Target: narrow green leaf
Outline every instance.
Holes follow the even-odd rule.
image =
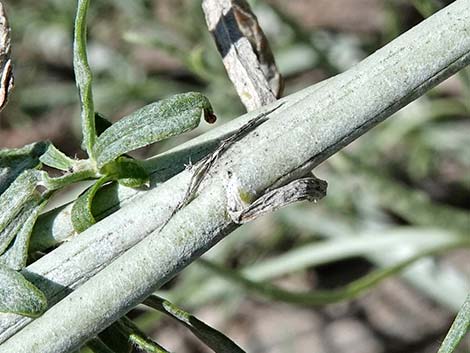
[[[0,263],[5,265],[10,268],[15,270],[19,270],[25,267],[27,263],[29,244],[30,237],[35,223],[41,211],[47,203],[48,199],[47,198],[43,200],[34,199],[25,204],[21,212],[12,222],[13,223],[19,226],[16,231],[15,238],[14,240],[6,250],[0,257]]]
[[[136,346],[140,348],[142,350],[149,353],[171,353],[165,349],[158,344],[147,336],[145,334],[144,336],[140,335],[132,334],[130,337],[130,341]]]
[[[71,169],[74,164],[74,160],[68,157],[62,152],[56,148],[53,144],[50,144],[45,152],[39,159],[42,163],[50,167],[55,168],[59,170],[68,171]]]
[[[83,144],[90,158],[94,160],[94,151],[93,149],[96,139],[95,116],[92,92],[92,73],[88,63],[86,47],[86,39],[87,35],[86,26],[86,17],[89,4],[89,0],[78,0],[77,11],[75,21],[73,51],[73,61],[75,77],[79,92],[81,107],[81,117],[83,140]]]
[[[84,169],[79,171],[78,171],[58,177],[52,178],[46,172],[42,171],[38,171],[37,174],[39,176],[40,184],[50,191],[57,190],[79,181],[94,179],[98,177],[98,174],[92,169]],[[83,160],[84,163],[90,160]]]
[[[137,327],[131,320],[124,316],[120,320],[116,322],[118,330],[126,337],[127,337],[129,342],[138,347],[142,350],[151,353],[170,353],[168,351],[150,338]]]
[[[193,129],[198,126],[202,114],[212,114],[212,108],[207,98],[199,93],[190,92],[190,93],[179,94],[146,106],[115,123],[101,134],[97,139],[94,151],[96,157],[98,168],[100,168],[124,154],[136,149],[167,138]]]
[[[19,175],[25,170],[30,169],[34,169],[40,165],[39,157],[45,152],[49,144],[48,142],[38,142],[16,149],[0,149],[0,195],[4,192],[16,178]]]
[[[25,212],[21,211],[13,217],[0,233],[0,254],[4,253],[12,243],[22,226],[21,222],[27,217]]]
[[[4,193],[0,195],[0,253],[2,253],[10,243],[19,228],[17,222],[12,222],[22,209],[27,201],[34,195],[38,180],[36,170],[27,170],[22,172],[8,188]]]
[[[114,162],[107,164],[104,168],[104,174],[110,176],[114,179],[117,179],[120,184],[129,187],[135,188],[140,187],[149,182],[149,175],[144,167],[142,167],[139,161],[126,157],[122,156],[117,158]]]
[[[464,247],[470,247],[470,242],[467,240],[461,240],[456,243],[444,247],[442,246],[416,254],[389,267],[376,270],[365,276],[357,280],[350,283],[342,288],[330,290],[320,290],[308,292],[294,292],[282,289],[271,284],[252,280],[236,271],[224,267],[204,259],[199,259],[198,262],[226,280],[233,282],[241,286],[247,290],[272,300],[280,301],[305,306],[313,306],[329,304],[345,300],[349,300],[354,298],[381,282],[383,280],[401,271],[418,260],[424,257],[437,254],[453,248]]]
[[[437,353],[450,353],[454,352],[465,335],[470,334],[470,293],[466,299],[464,303],[458,313],[453,323],[440,347]]]
[[[111,179],[107,176],[100,179],[81,195],[77,199],[74,204],[72,208],[71,215],[72,224],[76,232],[80,233],[96,223],[94,216],[91,209],[92,205],[93,199],[96,193],[103,184]]]
[[[47,309],[47,301],[43,293],[24,278],[21,274],[2,265],[0,265],[0,312],[5,313],[12,313],[32,317],[36,317],[42,314]]]
[[[236,343],[222,333],[209,326],[194,316],[176,306],[170,302],[162,298],[155,295],[152,295],[144,301],[144,304],[157,310],[175,319],[191,330],[191,332],[215,352],[245,353]]]

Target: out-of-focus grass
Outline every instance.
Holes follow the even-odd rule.
[[[207,256],[216,262],[240,269],[249,278],[262,280],[278,278],[301,272],[310,273],[315,266],[357,256],[363,257],[376,267],[389,266],[415,254],[437,234],[441,237],[470,237],[470,78],[470,69],[466,70],[413,103],[348,147],[345,155],[335,156],[318,168],[316,174],[329,181],[329,195],[317,205],[302,204],[280,212],[243,227],[212,250]],[[112,119],[117,119],[135,108],[177,92],[195,90],[204,92],[212,101],[221,123],[242,113],[242,107],[223,69],[219,55],[206,28],[198,1],[103,0],[91,4],[89,19],[89,57],[94,76],[95,109]],[[75,2],[54,0],[11,0],[5,2],[12,29],[16,85],[7,108],[0,116],[0,148],[6,143],[21,145],[30,142],[18,131],[35,129],[50,118],[63,119],[76,138],[63,140],[58,146],[68,151],[79,151],[79,121],[78,100],[71,63],[71,45]],[[306,27],[300,19],[275,6],[257,0],[252,3],[269,38],[279,65],[286,78],[286,92],[290,93],[346,69],[445,4],[439,1],[383,2],[383,26],[369,33],[348,33],[337,30]],[[190,310],[215,301],[229,315],[247,293],[195,264],[187,269],[164,290],[163,294]],[[420,261],[402,274],[404,278],[426,296],[453,311],[457,310],[469,289],[468,264],[450,269],[438,262]],[[206,127],[143,151],[145,156],[157,153],[203,131]],[[142,327],[155,327],[155,313],[146,313],[137,319]]]

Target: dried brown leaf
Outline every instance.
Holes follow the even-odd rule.
[[[267,40],[254,14],[246,1],[242,0],[204,0],[202,5],[208,27],[214,37],[218,49],[223,59],[224,65],[233,84],[242,102],[249,111],[270,103],[276,100],[281,94],[283,86],[282,78],[276,66],[275,61]]]
[[[0,80],[0,111],[4,108],[8,100],[9,93],[13,87],[14,82],[12,66],[10,55],[11,54],[10,28],[3,5],[0,1]]]

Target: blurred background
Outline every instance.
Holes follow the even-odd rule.
[[[470,251],[459,245],[470,234],[470,73],[468,68],[429,92],[365,135],[316,169],[315,174],[329,183],[328,196],[316,205],[300,203],[241,227],[204,256],[222,266],[217,273],[196,261],[158,293],[224,332],[248,352],[355,353],[436,352],[456,313],[470,289]],[[199,1],[183,0],[101,0],[92,2],[89,14],[89,59],[94,75],[95,110],[114,121],[146,104],[178,92],[201,91],[211,99],[221,125],[245,112],[226,74],[212,38],[207,30]],[[285,79],[285,96],[346,70],[451,1],[427,0],[265,0],[249,1],[270,42],[278,66]],[[82,157],[78,99],[72,65],[72,33],[76,2],[56,0],[4,0],[12,31],[12,54],[16,84],[6,108],[0,115],[0,147],[19,147],[30,142],[49,139],[68,155]],[[400,261],[437,248],[444,250],[439,256],[426,256],[357,297],[346,291],[339,303],[311,305],[314,299],[263,295],[219,274],[226,269],[237,269],[248,278],[260,282],[268,281],[288,293],[305,293],[342,288],[374,270],[386,269]],[[130,314],[142,329],[171,351],[192,353],[209,351],[182,326],[140,306]],[[199,129],[138,151],[138,158],[149,158],[213,127],[202,123]],[[470,352],[470,338],[466,338],[457,352]]]

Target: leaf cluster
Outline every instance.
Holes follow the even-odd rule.
[[[138,188],[148,186],[149,172],[141,162],[127,155],[131,151],[191,130],[198,126],[202,117],[211,120],[214,115],[212,107],[207,98],[199,93],[193,92],[178,94],[145,106],[125,117],[113,124],[94,110],[92,87],[92,73],[88,64],[86,48],[86,16],[89,4],[88,0],[79,0],[75,22],[73,57],[75,75],[81,103],[81,111],[83,146],[88,155],[87,159],[70,158],[48,141],[34,143],[19,149],[4,149],[0,151],[0,248],[0,312],[19,314],[29,316],[37,316],[47,308],[46,298],[40,290],[27,281],[20,272],[28,263],[28,247],[33,227],[41,211],[54,193],[74,183],[86,180],[93,181],[92,185],[77,199],[72,209],[71,219],[76,233],[82,232],[95,223],[92,207],[93,198],[98,190],[105,184],[116,182],[126,186]],[[59,176],[50,176],[47,168],[55,169]]]

